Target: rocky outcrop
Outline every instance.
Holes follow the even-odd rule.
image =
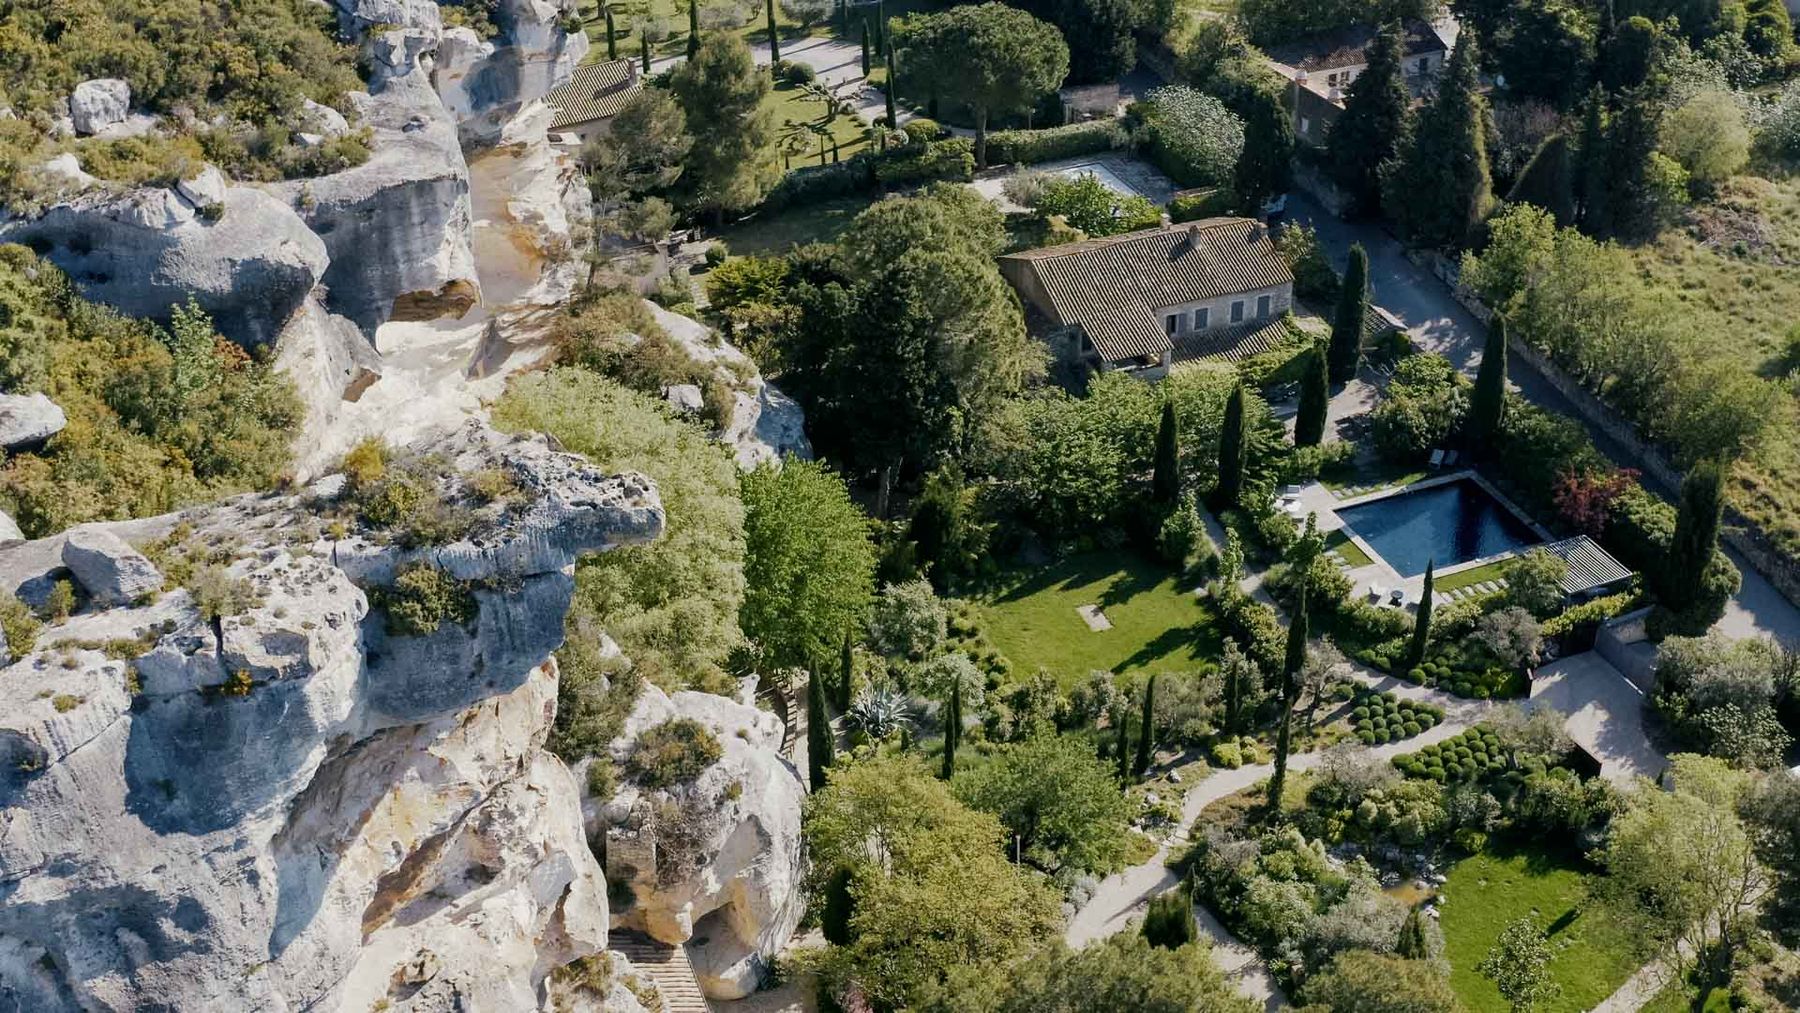
[[[110,526],[116,536],[164,533],[158,554],[212,570],[207,594],[220,616],[208,620],[187,588],[170,588],[145,605],[83,611],[41,633],[36,649],[0,672],[0,1005],[30,1010],[271,1009],[545,1009],[552,970],[595,955],[605,944],[609,915],[604,884],[585,842],[574,781],[542,746],[555,705],[555,663],[574,556],[657,536],[663,519],[655,490],[639,477],[604,475],[537,438],[509,438],[472,426],[435,449],[458,468],[504,472],[520,492],[506,503],[474,504],[474,535],[450,545],[402,549],[357,526],[336,504],[344,483],[325,479],[300,494],[244,497],[175,517]],[[393,636],[383,603],[394,574],[411,564],[434,564],[466,581],[474,609],[424,637]],[[0,588],[53,576],[58,538],[0,548]],[[443,477],[440,492],[454,502],[469,495],[462,470]]]
[[[44,394],[35,393],[28,395],[0,394],[0,448],[5,450],[40,443],[66,428],[67,420],[64,411]]]
[[[709,997],[740,998],[755,990],[774,955],[790,940],[805,907],[800,888],[803,866],[800,812],[805,793],[796,770],[780,753],[783,725],[770,713],[719,696],[685,691],[669,695],[647,686],[628,717],[623,734],[609,746],[612,760],[623,768],[643,732],[679,717],[705,724],[723,748],[722,758],[689,784],[651,790],[629,782],[612,800],[589,800],[585,807],[591,834],[606,834],[607,876],[617,896],[629,892],[630,901],[612,912],[615,927],[636,929],[670,945],[687,944],[695,973]]]
[[[0,543],[23,539],[23,533],[14,519],[4,511],[0,511]]]
[[[111,305],[127,315],[167,320],[173,307],[193,300],[211,315],[221,334],[249,347],[271,342],[327,271],[326,246],[288,205],[251,186],[229,186],[205,210],[170,189],[148,188],[120,196],[103,193],[87,194],[49,208],[39,217],[0,224],[0,241],[27,244],[67,273],[87,297]]]
[[[102,605],[126,604],[159,590],[164,578],[150,560],[104,526],[91,524],[72,529],[65,534],[60,559],[93,601]]]
[[[455,114],[466,143],[479,146],[495,142],[507,124],[522,110],[568,79],[590,50],[586,32],[566,33],[563,24],[577,13],[576,0],[499,0],[494,19],[502,30],[495,40],[484,40],[467,28],[452,28],[443,32],[433,77],[447,107]]]
[[[729,420],[717,437],[733,449],[739,466],[749,470],[766,461],[777,461],[788,455],[811,460],[813,451],[805,432],[803,410],[795,401],[762,379],[752,359],[700,322],[646,302],[662,327],[698,362],[711,365],[718,377],[734,391],[734,407]]]
[[[565,305],[586,272],[580,250],[592,231],[592,203],[586,180],[574,160],[548,142],[548,130],[554,114],[548,106],[537,102],[505,127],[495,144],[474,157],[470,163],[472,200],[479,213],[474,234],[474,251],[481,265],[484,291],[489,309],[498,314]]]
[[[127,81],[114,78],[83,81],[76,86],[69,100],[69,113],[75,132],[82,135],[98,134],[107,128],[125,121],[130,109],[131,91]]]

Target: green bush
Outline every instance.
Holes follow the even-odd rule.
[[[933,119],[917,117],[902,125],[902,130],[908,139],[907,143],[911,145],[924,146],[943,137],[945,133],[941,125]]]
[[[1210,760],[1213,765],[1227,769],[1237,769],[1243,765],[1244,760],[1242,751],[1236,742],[1221,742],[1214,745],[1210,751]]]
[[[16,659],[31,651],[35,645],[42,623],[32,614],[30,609],[10,593],[0,592],[0,637],[12,657]]]
[[[906,147],[879,157],[874,168],[875,179],[883,185],[891,186],[944,180],[966,182],[972,181],[975,167],[972,139],[958,137],[929,143],[920,148]]]
[[[714,734],[703,724],[688,718],[677,718],[651,728],[640,735],[626,765],[629,775],[644,786],[652,788],[668,788],[691,781],[723,757],[723,748]]]
[[[993,132],[988,139],[988,155],[990,164],[1030,164],[1104,152],[1126,147],[1129,143],[1129,134],[1117,119],[1103,119],[1038,130],[1010,130]]]
[[[1216,217],[1227,214],[1231,211],[1235,197],[1231,192],[1223,188],[1213,188],[1204,190],[1178,193],[1166,207],[1172,222],[1180,223]]]
[[[391,587],[379,590],[372,597],[386,612],[388,633],[397,636],[424,636],[435,632],[445,623],[466,624],[476,617],[477,603],[468,585],[430,564],[416,564],[399,572]]]

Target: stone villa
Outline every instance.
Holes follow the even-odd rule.
[[[1321,146],[1331,125],[1343,109],[1346,89],[1366,67],[1368,49],[1374,42],[1378,28],[1373,25],[1361,25],[1268,48],[1266,55],[1271,67],[1296,86],[1293,93],[1296,135],[1301,142]],[[1425,90],[1442,70],[1454,43],[1443,28],[1418,20],[1405,22],[1403,70],[1409,87],[1416,96]]]

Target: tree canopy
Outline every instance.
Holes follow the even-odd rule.
[[[791,458],[779,465],[766,464],[744,475],[740,484],[745,514],[745,594],[739,617],[744,634],[762,648],[768,661],[781,665],[811,667],[836,654],[846,630],[862,625],[872,596],[875,555],[868,521],[840,479],[819,463]]]
[[[1126,855],[1129,809],[1110,771],[1080,741],[1056,735],[1043,735],[1001,747],[989,761],[957,777],[953,786],[957,796],[973,808],[995,814],[1029,860],[1052,870],[1063,867],[1105,873],[1111,871]]]
[[[1059,87],[1069,72],[1070,52],[1060,30],[1022,10],[993,2],[912,16],[896,24],[893,40],[908,74],[928,85],[933,94],[960,99],[973,110],[976,127],[975,155],[978,166],[986,166],[987,124],[991,114],[1029,109],[1041,96]]]
[[[758,71],[747,45],[735,33],[712,33],[674,73],[670,86],[685,116],[687,129],[694,140],[687,159],[688,184],[698,205],[719,214],[745,209],[758,203],[781,176],[775,146],[776,132],[775,111],[763,101],[772,88],[768,76]]]
[[[1372,215],[1381,209],[1380,167],[1406,148],[1409,142],[1412,99],[1403,76],[1403,34],[1398,22],[1385,24],[1368,50],[1368,65],[1351,83],[1345,94],[1344,110],[1332,126],[1326,140],[1330,170],[1358,213]]]

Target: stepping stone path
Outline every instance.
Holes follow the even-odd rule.
[[[1435,604],[1446,604],[1501,591],[1507,587],[1507,581],[1503,579],[1494,579],[1455,589],[1448,592],[1434,592],[1433,598]]]
[[[1097,605],[1084,605],[1076,607],[1076,610],[1091,631],[1096,632],[1106,631],[1112,629],[1112,624]]]

